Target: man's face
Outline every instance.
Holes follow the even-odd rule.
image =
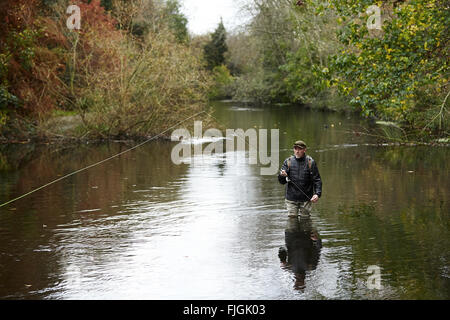
[[[299,158],[303,157],[306,151],[306,148],[302,149],[302,148],[296,146],[295,148],[294,146],[294,154],[296,158]]]

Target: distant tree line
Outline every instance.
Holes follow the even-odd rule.
[[[228,35],[225,67],[231,72],[227,81],[222,80],[222,90],[235,99],[262,103],[287,102],[345,110],[353,110],[368,118],[393,122],[410,133],[423,138],[449,136],[449,42],[450,8],[447,0],[406,0],[402,1],[386,0],[382,1],[364,0],[347,1],[343,0],[322,1],[318,0],[253,0],[244,8],[252,17],[250,23]],[[375,11],[367,11],[369,7],[375,5],[379,10],[379,29],[368,28],[368,21],[374,18]]]

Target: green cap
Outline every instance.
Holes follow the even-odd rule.
[[[306,147],[306,145],[304,141],[299,140],[294,143],[294,147],[298,147],[302,149],[305,149]]]

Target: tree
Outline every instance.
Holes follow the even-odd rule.
[[[178,0],[169,0],[166,2],[166,6],[164,10],[168,17],[169,28],[170,27],[178,42],[182,43],[186,43],[188,40],[188,32],[187,25],[188,21],[186,17],[180,10],[180,4]]]
[[[441,0],[414,0],[393,4],[377,1],[383,15],[381,28],[376,34],[366,26],[370,15],[366,11],[371,2],[366,0],[356,0],[349,3],[344,0],[334,0],[329,3],[331,8],[339,13],[338,22],[342,24],[339,34],[339,39],[342,44],[339,53],[333,56],[330,68],[324,72],[329,85],[335,86],[344,94],[352,97],[351,103],[366,116],[384,120],[396,121],[403,125],[423,129],[433,129],[444,132],[449,128],[447,103],[449,94],[448,75],[450,61],[448,29],[450,18],[448,2]]]
[[[220,23],[212,35],[211,41],[206,44],[204,48],[204,55],[207,63],[207,67],[209,70],[213,70],[215,66],[219,66],[225,63],[225,58],[224,54],[228,49],[226,42],[226,31],[221,18]]]

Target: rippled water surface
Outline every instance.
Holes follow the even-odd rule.
[[[261,165],[235,160],[239,152],[217,153],[199,160],[188,159],[178,166],[171,162],[171,152],[176,142],[154,141],[103,164],[63,180],[0,209],[0,298],[53,299],[450,299],[449,246],[449,148],[381,145],[359,133],[360,121],[353,116],[311,111],[291,107],[245,108],[228,103],[216,103],[213,113],[224,128],[260,129],[280,128],[280,145],[277,166],[290,155],[292,142],[300,138],[309,144],[308,152],[317,162],[324,183],[322,199],[313,208],[311,221],[288,221],[284,203],[284,187],[278,183],[276,175],[260,175]],[[71,172],[128,149],[131,145],[111,143],[100,145],[85,145],[62,149],[48,146],[2,146],[0,150],[0,203],[4,202]],[[283,263],[278,256],[279,247],[296,246],[299,258],[306,267],[300,276],[289,263]],[[369,265],[380,269],[380,288],[368,288]],[[318,233],[322,246],[314,246],[308,236],[311,231]]]

